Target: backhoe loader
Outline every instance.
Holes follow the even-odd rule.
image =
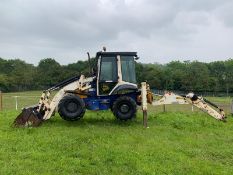
[[[43,92],[39,100],[38,104],[23,109],[14,122],[14,126],[39,126],[44,121],[50,119],[57,111],[63,120],[74,121],[81,119],[84,115],[86,110],[106,110],[110,109],[116,118],[120,120],[130,120],[136,116],[137,106],[142,106],[143,111],[147,111],[147,102],[153,105],[174,104],[174,103],[181,104],[191,104],[206,112],[217,120],[225,120],[225,115],[223,110],[216,105],[203,98],[199,97],[192,93],[183,96],[175,94],[171,92],[166,93],[161,99],[156,101],[152,96],[156,95],[152,93],[148,84],[143,82],[140,88],[136,82],[135,69],[135,61],[138,59],[137,52],[107,52],[105,48],[104,51],[97,52],[95,59],[95,64],[90,71],[91,77],[86,77],[83,75],[72,77],[44,91]],[[51,92],[57,92],[52,99],[51,98]],[[216,111],[213,107],[217,108],[220,111]],[[90,57],[88,52],[89,64],[90,62]]]

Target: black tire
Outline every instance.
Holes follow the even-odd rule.
[[[86,110],[84,101],[78,96],[71,94],[64,96],[60,101],[58,105],[58,112],[62,119],[69,121],[75,121],[81,119],[85,113]]]
[[[115,102],[114,102],[112,107],[112,111],[116,118],[122,120],[126,120],[124,121],[134,118],[136,116],[137,108],[136,102],[130,97],[126,96],[122,96],[118,98],[117,98]]]

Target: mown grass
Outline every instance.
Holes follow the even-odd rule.
[[[5,110],[0,113],[0,174],[118,174],[222,174],[232,174],[233,170],[233,120],[229,115],[227,123],[217,121],[202,112],[181,111],[155,112],[156,110],[149,112],[148,128],[144,129],[142,125],[142,114],[139,112],[136,119],[126,122],[117,121],[109,111],[97,112],[87,112],[82,120],[75,122],[68,122],[61,119],[58,114],[50,120],[44,122],[42,126],[37,128],[15,128],[11,127],[13,120],[20,111],[10,110]]]
[[[34,105],[32,104],[37,104],[39,100],[39,96],[40,97],[42,92],[40,91],[29,91],[31,92],[25,91],[27,92],[23,92],[7,93],[3,93],[3,109],[6,110],[11,110],[16,108],[16,97],[17,95],[18,108],[19,110],[24,107],[27,106]]]
[[[231,98],[233,97],[206,97],[208,100],[213,101],[217,103],[231,103],[233,99]]]

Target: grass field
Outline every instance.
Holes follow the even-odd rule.
[[[145,130],[142,126],[142,115],[140,109],[136,119],[126,122],[117,121],[109,111],[101,112],[87,112],[82,120],[75,122],[68,122],[61,119],[58,114],[50,120],[43,123],[42,127],[36,128],[12,128],[11,124],[20,111],[13,110],[15,105],[13,96],[18,94],[6,94],[4,97],[4,109],[0,114],[0,174],[109,174],[216,174],[233,174],[233,121],[229,114],[227,123],[217,121],[200,111],[191,112],[191,106],[185,106],[183,113],[181,108],[169,106],[166,113],[162,112],[160,108],[151,108],[148,122],[149,128]],[[19,97],[19,108],[24,105],[28,105],[38,102],[36,97]],[[19,95],[23,96],[36,96],[41,95],[37,92],[27,92]],[[216,98],[215,100],[220,103],[226,105],[230,99]]]

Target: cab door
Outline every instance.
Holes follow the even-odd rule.
[[[108,95],[111,91],[116,85],[118,81],[117,63],[117,57],[115,56],[103,56],[98,60],[100,60],[99,63],[100,66],[98,78],[98,95]]]

